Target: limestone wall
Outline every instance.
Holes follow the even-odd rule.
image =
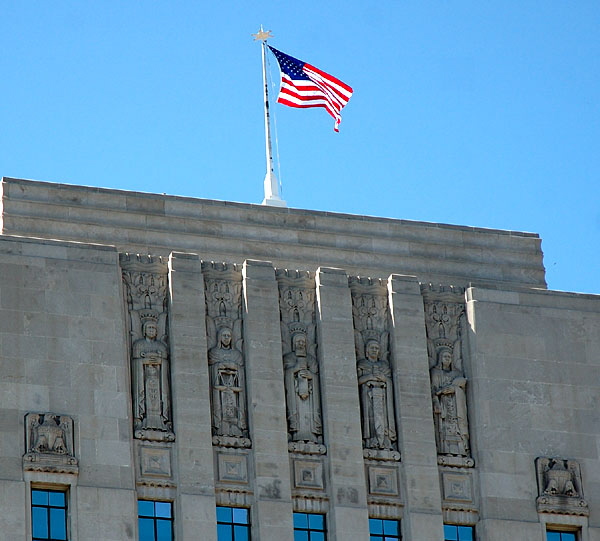
[[[174,250],[201,254],[202,259],[220,261],[269,260],[278,268],[307,268],[314,271],[320,266],[343,268],[351,274],[380,277],[395,273],[417,276],[420,281],[464,285],[473,282],[484,284],[517,284],[546,288],[540,240],[537,234],[312,211],[113,190],[3,178],[2,185],[2,233],[115,245],[120,252],[145,253],[167,256]]]
[[[195,249],[128,254],[106,241],[108,223],[117,215],[111,212],[93,228],[71,227],[71,237],[93,236],[94,244],[4,234],[0,236],[0,504],[0,530],[7,539],[27,539],[31,528],[30,487],[68,488],[71,540],[137,540],[137,498],[173,501],[176,539],[216,539],[215,505],[250,507],[253,540],[293,540],[292,512],[326,513],[329,539],[367,539],[369,517],[401,519],[403,540],[443,540],[443,523],[474,525],[478,541],[544,540],[547,526],[579,528],[581,541],[600,539],[600,498],[598,400],[600,393],[600,297],[526,288],[519,279],[511,285],[430,284],[397,269],[387,272],[394,260],[388,253],[367,269],[321,265],[317,256],[289,269],[257,257],[234,258],[233,250],[215,262],[208,237],[192,236]],[[43,232],[40,218],[21,221],[49,237],[68,225],[57,209],[77,208],[76,193],[87,200],[105,197],[108,205],[130,201],[169,201],[203,211],[221,209],[229,220],[236,211],[253,217],[255,207],[66,188],[35,208],[56,213]],[[4,182],[4,226],[17,223],[18,197],[5,191],[21,190],[30,201],[44,194],[34,182]],[[513,240],[540,247],[535,237],[440,227],[438,233],[472,239],[490,234],[513,251]],[[310,218],[332,227],[341,217],[315,214]],[[394,224],[430,234],[434,226]],[[271,209],[257,210],[255,220],[265,220]],[[149,232],[157,245],[164,230]],[[172,230],[163,239],[177,245]],[[376,218],[359,227],[375,228]],[[361,221],[347,218],[350,230]],[[288,212],[291,221],[304,214]]]

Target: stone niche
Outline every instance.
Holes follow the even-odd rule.
[[[175,439],[172,416],[170,374],[170,355],[168,329],[168,270],[166,262],[160,257],[125,254],[120,254],[120,259],[127,312],[127,324],[132,382],[132,395],[134,434],[135,439],[158,442],[171,442]]]
[[[74,452],[73,419],[69,416],[50,413],[28,413],[25,417],[25,430],[26,452],[23,456],[23,470],[28,471],[34,471],[54,473],[65,473],[78,474],[78,462]]]
[[[465,296],[464,289],[451,286],[435,286],[431,284],[421,286],[424,304],[431,386],[431,391],[438,461],[439,466],[462,467],[474,467],[474,461],[471,455],[468,417],[467,394],[468,381],[464,369],[464,360],[467,349],[465,345],[466,333]]]
[[[556,457],[538,457],[535,461],[538,492],[536,503],[538,513],[550,513],[589,516],[588,504],[584,498],[581,474],[579,463],[574,460],[565,459]]]
[[[202,269],[204,278],[206,306],[206,324],[211,401],[212,441],[214,446],[244,449],[251,447],[248,424],[246,377],[244,351],[244,334],[242,314],[242,298],[243,288],[241,271],[236,264],[209,262],[203,262]]]
[[[394,389],[392,364],[389,359],[390,340],[389,342],[390,317],[386,282],[380,279],[350,277],[349,282],[352,299],[352,309],[359,390],[364,457],[371,460],[400,461],[394,399]]]
[[[289,448],[292,453],[324,455],[327,449],[323,443],[323,429],[319,379],[320,371],[316,354],[317,350],[315,315],[315,286],[314,277],[307,272],[277,269],[277,277],[279,292],[283,361]]]

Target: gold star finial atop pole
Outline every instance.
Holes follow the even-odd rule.
[[[271,38],[275,37],[271,34],[271,30],[264,31],[262,25],[261,25],[260,29],[256,34],[252,34],[253,38],[254,36],[254,41],[263,41],[263,42],[270,38]]]

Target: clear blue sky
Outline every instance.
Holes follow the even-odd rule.
[[[383,1],[271,2],[127,1],[122,0],[33,2],[0,0],[1,72],[0,175],[41,180],[255,203],[261,203],[265,168],[260,47],[250,36],[262,25],[274,32],[273,46],[329,72],[353,86],[356,92],[344,112],[339,135],[333,132],[333,120],[322,110],[298,110],[275,104],[283,196],[291,207],[534,232],[542,235],[549,288],[599,294],[600,256],[600,3],[596,1]],[[279,80],[277,65],[271,58],[272,79]]]

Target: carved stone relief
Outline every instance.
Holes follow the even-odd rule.
[[[306,272],[278,270],[277,275],[279,290],[283,359],[287,414],[289,449],[294,452],[313,454],[322,454],[327,451],[323,443],[323,433],[320,391],[319,368],[316,356],[315,293],[314,279]]]
[[[222,483],[240,485],[248,485],[248,476],[247,451],[242,451],[241,455],[239,450],[233,450],[226,449],[227,452],[218,452],[216,461],[217,463],[218,482]]]
[[[128,312],[128,324],[130,347],[130,360],[132,375],[132,393],[134,428],[134,438],[152,441],[173,441],[175,438],[172,421],[168,335],[168,289],[167,266],[161,257],[121,254],[120,259]]]
[[[293,461],[293,478],[294,488],[301,489],[324,490],[324,484],[323,463],[319,460],[307,460],[297,459]]]
[[[399,460],[400,456],[397,450],[397,438],[394,401],[394,392],[391,365],[389,361],[389,310],[386,284],[381,280],[375,280],[359,278],[350,278],[350,285],[352,293],[353,315],[362,426],[364,454],[367,458],[390,460]]]
[[[208,343],[208,358],[210,378],[213,440],[214,445],[229,447],[248,448],[251,444],[248,433],[245,368],[243,350],[242,293],[242,275],[235,265],[204,263],[203,268],[207,315],[206,320]]]
[[[457,288],[434,287],[430,285],[422,289],[424,298],[432,397],[438,459],[439,465],[472,467],[474,463],[470,451],[466,390],[467,382],[463,369],[463,344],[465,320],[464,290]]]
[[[28,413],[25,418],[25,428],[26,452],[23,457],[23,468],[27,471],[39,471],[57,473],[78,473],[78,462],[74,454],[73,421],[71,417],[49,413]]]
[[[536,462],[536,468],[538,488],[538,495],[536,502],[538,512],[581,515],[587,516],[589,512],[588,503],[584,500],[580,467],[577,461],[558,458],[537,457]]]

